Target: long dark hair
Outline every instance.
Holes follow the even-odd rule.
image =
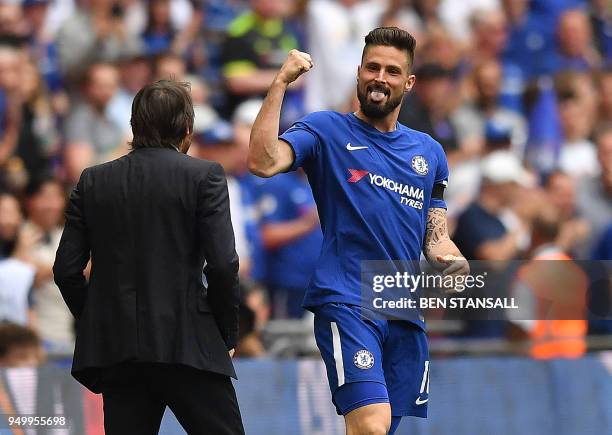
[[[170,147],[179,148],[181,144],[193,130],[194,113],[189,83],[170,80],[160,80],[142,88],[136,95],[132,104],[131,126],[134,137],[131,145],[133,149],[148,147]]]

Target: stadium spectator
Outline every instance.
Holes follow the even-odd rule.
[[[456,130],[449,117],[451,108],[449,98],[453,84],[450,72],[437,64],[424,64],[415,71],[419,85],[403,101],[399,117],[399,122],[409,127],[429,134],[442,145],[449,158],[449,163],[452,167],[453,162],[451,155],[458,150],[459,144]]]
[[[588,222],[580,216],[577,208],[576,179],[561,171],[555,171],[546,178],[544,185],[547,203],[558,210],[559,220],[559,226],[558,235],[555,241],[555,245],[565,252],[575,256],[576,251],[589,235],[590,229]]]
[[[482,182],[478,199],[469,206],[459,217],[453,239],[467,259],[478,260],[507,260],[516,258],[527,249],[529,242],[524,225],[510,208],[516,201],[521,192],[519,185],[523,184],[530,179],[529,173],[522,167],[518,159],[508,151],[497,151],[490,154],[483,159],[481,168]]]
[[[222,56],[221,60],[227,93],[227,103],[225,115],[230,117],[237,105],[251,98],[264,96],[276,72],[291,49],[297,48],[298,43],[296,37],[290,31],[284,18],[288,12],[288,2],[284,0],[250,0],[251,10],[240,15],[229,26],[226,39],[222,49]]]
[[[518,292],[519,307],[533,307],[532,313],[522,312],[521,316],[530,320],[518,320],[513,323],[520,326],[531,341],[529,353],[533,358],[542,359],[565,358],[579,358],[586,352],[585,336],[587,332],[586,305],[587,278],[583,271],[562,248],[556,245],[561,224],[561,218],[556,208],[541,204],[532,224],[531,245],[528,256],[530,260],[519,269],[517,283],[515,288]]]
[[[445,28],[451,32],[454,38],[461,42],[464,45],[468,45],[470,37],[470,29],[472,26],[472,18],[476,12],[481,13],[495,12],[499,11],[499,0],[465,0],[460,2],[451,0],[440,0],[439,13]]]
[[[145,52],[149,55],[153,55],[164,52],[169,51],[175,36],[175,30],[172,25],[170,18],[170,4],[169,0],[152,0],[147,3],[147,26],[141,36],[145,47]]]
[[[31,292],[35,276],[35,268],[26,262],[34,245],[38,239],[38,235],[22,227],[23,218],[18,201],[14,196],[3,192],[0,196],[0,245],[2,249],[0,260],[0,321],[8,321],[22,325],[29,325],[34,321],[31,306]]]
[[[458,218],[453,238],[458,247],[467,259],[482,261],[471,265],[474,274],[487,272],[487,283],[494,283],[472,292],[472,297],[498,297],[507,296],[511,268],[499,269],[497,261],[512,260],[518,259],[529,247],[529,224],[526,210],[528,203],[534,202],[524,185],[529,181],[530,175],[522,166],[519,160],[511,151],[499,150],[489,154],[481,160],[481,175],[482,179],[478,198],[464,210]],[[461,335],[465,337],[480,338],[503,338],[506,334],[506,323],[497,318],[488,320],[491,313],[474,311],[458,313],[465,323]]]
[[[198,0],[172,0],[168,2],[168,25],[176,31],[174,41],[181,38],[182,34],[189,35],[186,39],[189,39],[194,31],[193,26],[198,27],[201,22],[202,5],[206,1]],[[124,1],[123,5],[125,9],[124,13],[126,26],[132,30],[136,35],[142,35],[148,26],[150,21],[150,17],[148,11],[150,1],[136,0],[138,1]],[[182,50],[176,50],[176,54],[183,54]]]
[[[218,31],[225,31],[229,26],[233,20],[247,9],[248,9],[248,0],[234,0],[229,2],[226,0],[206,0],[203,2],[204,18],[204,26],[207,30]]]
[[[10,187],[21,187],[25,184],[23,179],[24,167],[23,162],[18,158],[14,156],[17,147],[22,118],[22,100],[20,90],[20,80],[22,64],[22,53],[13,46],[5,45],[0,45],[0,164],[3,168],[3,182]]]
[[[378,24],[384,10],[380,2],[351,0],[312,0],[307,4],[306,29],[308,40],[307,46],[317,66],[305,78],[306,108],[307,112],[319,110],[343,109],[349,104],[354,92],[354,85],[356,69],[360,62],[363,36]],[[333,82],[334,92],[330,92],[330,86]],[[272,75],[268,81],[268,86],[272,79]]]
[[[61,93],[63,84],[59,61],[59,54],[57,44],[46,31],[45,24],[48,15],[49,7],[49,0],[24,0],[22,4],[26,21],[28,26],[28,33],[29,39],[28,43],[29,49],[45,82],[47,88],[53,93]]]
[[[517,112],[500,106],[500,100],[502,80],[502,66],[497,60],[489,59],[475,66],[471,76],[475,93],[473,101],[465,104],[454,112],[452,116],[453,121],[456,126],[460,143],[470,142],[483,145],[485,134],[485,128],[488,122],[494,123],[499,128],[506,128],[510,130],[512,149],[518,157],[522,157],[527,139],[527,123],[523,116]]]
[[[202,13],[200,1],[189,1],[185,0],[172,2],[168,0],[153,0],[146,2],[147,13],[146,26],[141,36],[145,50],[148,55],[153,55],[164,52],[169,51],[182,55],[193,40],[202,22]],[[177,8],[181,4],[183,10],[179,18]],[[143,2],[135,2],[140,5]]]
[[[382,26],[395,26],[408,31],[415,36],[416,41],[422,41],[427,29],[430,29],[442,27],[439,14],[439,0],[418,0],[414,1],[406,0],[389,0],[387,7],[381,20]]]
[[[233,136],[237,152],[237,160],[236,177],[244,193],[243,200],[246,207],[247,235],[252,252],[253,261],[251,275],[253,279],[260,282],[264,279],[267,261],[259,229],[260,216],[257,210],[257,199],[259,195],[259,186],[262,180],[248,172],[247,161],[251,131],[263,101],[256,99],[241,103],[235,110],[232,120]]]
[[[83,101],[77,103],[67,118],[65,124],[65,130],[66,148],[64,152],[64,165],[68,182],[75,182],[84,168],[98,162],[107,160],[115,153],[119,152],[122,144],[122,130],[106,113],[107,107],[112,98],[118,90],[119,78],[118,70],[114,65],[105,63],[99,63],[91,65],[87,72],[83,88]]]
[[[597,116],[599,125],[608,122],[612,122],[612,67],[609,68],[604,70],[598,75],[596,83],[597,83],[597,87],[596,92],[599,97],[599,104]]]
[[[595,132],[594,139],[597,146],[597,157],[602,172],[598,176],[585,177],[579,180],[578,187],[578,209],[581,214],[589,223],[591,230],[591,234],[587,241],[582,248],[579,258],[588,258],[593,249],[593,246],[599,241],[602,236],[603,232],[612,218],[612,125],[606,123]]]
[[[232,219],[236,249],[240,260],[240,275],[246,277],[250,275],[252,269],[253,255],[252,249],[247,236],[247,227],[251,225],[250,218],[252,214],[249,210],[253,202],[238,181],[236,177],[240,159],[238,150],[233,139],[231,125],[222,120],[217,120],[203,130],[195,134],[194,141],[196,150],[194,156],[204,159],[218,162],[223,166],[226,176],[230,201],[230,212]]]
[[[609,64],[612,60],[612,32],[610,29],[610,24],[611,14],[608,2],[607,0],[590,0],[590,21],[593,32],[593,42],[600,54]]]
[[[529,5],[529,0],[503,0],[502,4],[508,26],[508,30],[509,34],[507,43],[502,54],[502,61],[517,65],[521,69],[523,77],[529,80],[533,75],[540,58],[539,54],[545,47],[545,43],[547,36],[545,33],[547,28],[542,26],[530,10]]]
[[[504,13],[499,9],[478,9],[471,14],[470,18],[470,22],[472,42],[470,55],[472,63],[476,65],[484,61],[499,58],[506,46],[508,41],[508,24]]]
[[[0,148],[0,164],[4,161],[8,187],[13,190],[19,192],[24,188],[30,176],[48,171],[48,158],[50,153],[57,149],[58,141],[51,105],[44,90],[44,85],[35,64],[27,56],[24,50],[3,46],[0,50],[0,113],[4,112],[4,126],[0,126],[0,132],[4,129],[4,142]]]
[[[110,62],[117,61],[122,57],[140,51],[141,43],[137,35],[124,24],[124,8],[121,2],[114,2],[110,0],[80,0],[77,10],[62,24],[57,36],[57,42],[59,49],[60,64],[64,73],[74,77],[91,63],[96,62]]]
[[[132,101],[138,90],[150,82],[152,78],[152,69],[150,59],[143,55],[138,55],[123,59],[118,63],[120,78],[120,85],[118,90],[109,102],[106,109],[108,117],[117,125],[120,126],[122,137],[127,138],[131,138],[131,127],[130,122]]]
[[[59,150],[59,133],[56,128],[55,118],[51,101],[44,82],[36,65],[31,59],[27,59],[22,64],[20,81],[21,85],[21,98],[23,102],[21,119],[22,119],[20,134],[16,154],[24,163],[30,179],[49,173],[50,169],[50,157]]]
[[[481,181],[481,172],[480,161],[482,157],[494,151],[505,150],[507,151],[511,149],[512,130],[510,125],[503,124],[499,124],[493,120],[488,120],[484,127],[484,146],[479,154],[474,153],[471,157],[460,162],[453,167],[453,183],[449,185],[448,189],[445,193],[445,197],[449,208],[449,215],[454,218],[448,224],[453,225],[457,216],[461,214],[472,201],[477,198],[479,192]],[[477,139],[472,141],[475,150],[480,149],[481,140]]]
[[[62,24],[73,15],[77,5],[75,3],[80,0],[54,0],[49,3],[48,10],[44,25],[44,31],[51,39],[57,40],[57,34]]]
[[[523,26],[519,26],[518,33],[512,33],[510,43],[513,60],[520,59],[518,63],[523,71],[526,71],[528,78],[533,79],[543,76],[549,76],[561,70],[559,63],[559,29],[560,15],[569,10],[575,10],[584,6],[584,0],[529,0],[528,8],[523,21]],[[522,46],[527,49],[522,53],[518,53]],[[506,0],[511,4],[515,0]]]
[[[267,256],[267,271],[265,281],[270,293],[272,318],[301,318],[305,312],[302,306],[305,292],[319,256],[323,239],[315,204],[305,174],[301,172],[281,174],[268,179],[259,186],[259,210],[261,214],[261,225],[262,240]]]
[[[250,277],[260,280],[264,275],[263,267],[264,256],[257,222],[256,197],[250,175],[246,181],[246,153],[248,149],[248,137],[251,125],[247,125],[246,137],[247,149],[245,150],[240,134],[243,123],[237,119],[235,125],[231,125],[224,121],[213,117],[210,121],[210,125],[204,126],[203,131],[197,132],[194,139],[197,157],[218,162],[224,167],[226,173],[236,248],[240,258],[240,273],[243,278]],[[262,105],[260,101],[242,103],[247,108],[254,103],[258,107]],[[239,106],[237,113],[244,112]]]
[[[574,177],[593,176],[599,172],[595,145],[589,139],[594,121],[594,101],[591,97],[592,85],[589,76],[572,73],[567,73],[557,77],[556,83],[559,113],[562,133],[562,140],[558,162],[558,166],[561,170]]]
[[[169,52],[158,55],[155,59],[154,66],[154,76],[156,80],[168,79],[183,80],[187,72],[187,66],[184,60],[179,55]]]
[[[211,90],[208,83],[198,76],[192,75],[187,75],[186,80],[191,84],[191,92],[194,108],[194,131],[203,131],[209,129],[209,127],[218,123],[221,118],[217,111],[212,105],[210,101],[211,95]]]
[[[435,26],[427,31],[423,38],[423,42],[419,44],[417,52],[421,63],[429,63],[438,64],[447,70],[452,72],[453,77],[457,78],[462,74],[465,67],[466,60],[463,58],[463,54],[460,45],[453,39],[448,31],[441,27]]]
[[[498,104],[511,110],[516,111],[522,111],[522,95],[527,79],[524,69],[511,58],[503,55],[509,43],[509,25],[505,15],[501,10],[478,10],[471,16],[472,42],[467,57],[468,64],[473,68],[490,61],[500,61],[501,74],[499,88],[499,99]]]
[[[44,362],[45,354],[40,339],[33,330],[24,326],[10,323],[0,324],[0,367],[5,368],[22,368],[27,367],[32,368],[40,366]]]
[[[601,58],[598,52],[594,48],[592,42],[592,31],[588,17],[584,11],[579,9],[571,9],[562,13],[559,19],[557,29],[557,40],[558,46],[556,55],[553,61],[553,71],[573,70],[582,71],[589,71],[601,66]]]
[[[30,183],[26,192],[27,198],[25,203],[28,217],[25,227],[35,233],[40,235],[28,255],[27,261],[36,268],[36,279],[33,291],[33,307],[36,314],[36,328],[46,348],[50,351],[56,353],[71,353],[74,345],[74,331],[73,318],[63,300],[58,288],[53,281],[52,266],[59,243],[63,227],[63,214],[66,202],[65,193],[62,184],[56,179],[47,177]]]
[[[26,37],[28,29],[27,25],[24,19],[23,11],[20,5],[14,2],[3,2],[0,6],[0,35],[11,37],[18,41]]]

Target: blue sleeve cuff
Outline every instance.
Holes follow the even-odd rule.
[[[444,200],[436,199],[431,199],[429,204],[429,208],[440,208],[447,209],[447,206],[445,201]]]
[[[307,160],[315,154],[314,150],[317,145],[318,140],[314,133],[304,128],[294,126],[278,137],[282,140],[288,143],[292,147],[294,154],[294,160],[289,170],[293,171],[307,163]]]

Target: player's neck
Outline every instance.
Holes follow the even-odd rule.
[[[396,130],[397,125],[398,111],[394,111],[390,113],[384,118],[372,118],[368,117],[359,109],[354,113],[356,117],[369,124],[381,132],[386,133],[391,132]]]

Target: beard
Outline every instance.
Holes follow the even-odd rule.
[[[381,85],[374,84],[367,87],[362,91],[358,86],[357,94],[361,109],[364,115],[369,118],[378,119],[385,117],[400,105],[403,99],[403,93],[396,97],[392,98],[389,90]],[[385,93],[387,100],[384,104],[371,101],[368,97],[369,93],[376,91]]]

